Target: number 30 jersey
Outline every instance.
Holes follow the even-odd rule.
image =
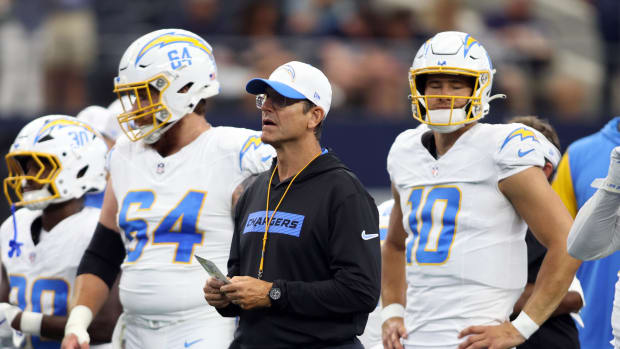
[[[422,129],[407,130],[397,137],[388,156],[388,170],[392,183],[399,193],[403,216],[403,225],[409,236],[406,249],[408,290],[405,324],[410,336],[405,342],[412,345],[459,345],[458,332],[470,325],[497,324],[507,319],[526,282],[527,260],[525,240],[526,224],[498,188],[498,182],[532,166],[543,166],[545,156],[538,132],[521,124],[495,125],[479,123],[465,132],[443,156],[436,160],[423,144],[424,134],[429,131]]]
[[[194,254],[213,261],[222,271],[226,269],[233,229],[231,198],[236,187],[248,176],[268,169],[275,151],[271,147],[262,143],[258,132],[245,129],[226,127],[212,127],[178,152],[163,158],[155,150],[141,142],[133,143],[122,137],[109,155],[108,164],[112,185],[118,204],[118,223],[127,254],[123,264],[120,286],[120,299],[126,313],[154,321],[178,321],[208,314],[213,317],[220,317],[205,301],[202,289],[208,275],[194,258]]]
[[[9,297],[9,301],[23,309],[48,315],[67,316],[68,298],[73,291],[77,269],[83,254],[90,241],[99,218],[99,209],[85,206],[81,211],[64,219],[48,232],[41,231],[39,242],[35,245],[32,239],[31,228],[35,220],[40,219],[42,211],[38,210],[34,211],[24,208],[15,211],[15,218],[17,229],[16,241],[21,244],[19,257],[15,251],[11,254],[10,241],[15,238],[13,218],[9,217],[0,228],[0,248],[2,255],[2,262],[8,274],[11,291]],[[60,348],[60,342],[52,342],[33,335],[31,339],[33,348]]]

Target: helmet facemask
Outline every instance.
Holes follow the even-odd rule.
[[[488,77],[490,73],[463,69],[448,68],[440,66],[420,69],[411,69],[409,76],[413,117],[417,120],[423,123],[428,124],[430,128],[438,132],[443,133],[452,132],[483,117],[486,113],[484,109],[482,95],[483,91],[487,90],[490,81]],[[426,82],[429,75],[435,75],[435,74],[464,76],[471,80],[472,93],[468,96],[448,95],[428,95],[424,94]],[[450,107],[448,108],[429,110],[429,99],[433,98],[450,99]],[[462,104],[463,99],[467,101],[461,108],[455,105]]]
[[[10,205],[23,206],[33,210],[46,208],[52,201],[61,197],[56,184],[56,180],[62,169],[60,162],[54,154],[24,151],[22,152],[13,152],[6,155],[6,161],[9,174],[4,181],[4,193]],[[40,189],[24,191],[24,187],[27,187],[29,181],[35,183]]]
[[[124,112],[117,116],[120,127],[130,140],[135,141],[142,139],[149,145],[158,141],[166,130],[174,124],[169,122],[172,115],[162,100],[163,93],[171,84],[164,74],[155,77],[149,80],[141,82],[116,85],[114,90],[117,94],[122,106]]]

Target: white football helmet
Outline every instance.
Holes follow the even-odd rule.
[[[428,125],[433,130],[444,133],[454,131],[485,116],[489,111],[489,102],[493,99],[500,97],[505,98],[505,95],[490,96],[494,70],[489,56],[481,44],[470,35],[462,32],[449,31],[439,33],[424,43],[415,56],[409,72],[413,117],[417,120]],[[424,95],[426,77],[430,74],[439,74],[458,75],[471,77],[474,84],[472,95],[468,97],[445,95]],[[427,110],[428,98],[450,98],[454,107],[455,99],[468,99],[467,104],[462,108],[456,108],[433,110]]]
[[[168,129],[184,116],[193,111],[200,100],[219,94],[220,87],[217,77],[217,69],[211,46],[199,36],[189,31],[178,29],[162,29],[147,34],[134,41],[125,52],[120,62],[118,75],[115,79],[114,89],[122,103],[124,112],[118,115],[118,121],[122,129],[131,141],[142,139],[149,144],[156,143]],[[157,99],[153,95],[154,91],[159,91]],[[125,103],[125,98],[129,97],[130,103]],[[149,120],[145,125],[144,119]]]
[[[30,209],[45,209],[49,204],[62,202],[75,198],[79,198],[88,192],[99,192],[105,189],[107,172],[105,166],[107,147],[101,135],[90,125],[70,116],[58,115],[50,115],[38,118],[30,122],[19,132],[6,157],[8,176],[4,181],[4,193],[10,205],[24,206]],[[36,183],[41,188],[24,192],[24,188],[29,181]]]

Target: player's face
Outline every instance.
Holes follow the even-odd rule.
[[[307,129],[308,119],[307,115],[303,113],[304,104],[300,102],[304,100],[292,99],[283,97],[271,88],[267,88],[262,98],[265,98],[257,104],[262,112],[262,141],[267,144],[276,145],[291,140],[298,139]]]
[[[41,171],[41,167],[34,159],[30,158],[25,161],[24,169],[23,169],[26,176],[30,176],[35,177]],[[43,184],[38,183],[32,180],[27,180],[23,188],[23,192],[38,190],[42,188]],[[51,170],[49,166],[45,166],[39,178],[47,178]]]
[[[425,95],[458,96],[471,97],[473,90],[470,81],[467,77],[456,75],[438,74],[436,75],[429,75],[426,81],[424,92]],[[462,98],[454,98],[454,106],[452,106],[452,102],[453,98],[447,97],[428,97],[428,110],[458,108],[462,108],[468,101],[468,99]]]
[[[153,87],[149,85],[148,91],[144,89],[139,90],[132,106],[132,112],[135,112],[141,108],[144,108],[157,103],[159,101],[160,95],[159,91]],[[148,115],[136,120],[136,123],[140,126],[147,125],[151,125],[153,122],[153,114],[148,114]],[[147,109],[143,112],[148,113],[149,109]]]

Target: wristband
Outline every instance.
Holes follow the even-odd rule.
[[[517,318],[511,322],[511,323],[523,337],[527,340],[532,334],[538,330],[539,325],[532,320],[524,311],[521,311]]]
[[[21,316],[20,325],[21,331],[30,334],[38,336],[42,335],[41,334],[41,327],[43,318],[43,314],[29,311],[23,311]]]
[[[88,334],[87,329],[91,322],[93,317],[92,311],[86,306],[82,305],[78,305],[72,309],[66,324],[65,329],[65,336],[73,334],[77,337],[79,344],[85,343],[89,343],[90,339]]]
[[[393,317],[399,317],[404,318],[405,310],[404,306],[402,304],[398,303],[393,303],[386,306],[382,309],[380,314],[381,318],[381,323],[383,323],[387,320]]]

